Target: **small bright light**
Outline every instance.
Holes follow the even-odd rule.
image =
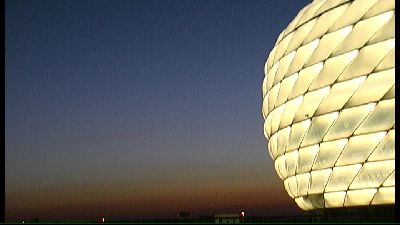
[[[242,210],[241,215],[243,218],[245,215],[245,214]]]
[[[105,218],[103,216],[102,220],[103,224],[105,222]]]
[[[23,220],[22,223],[25,223]]]

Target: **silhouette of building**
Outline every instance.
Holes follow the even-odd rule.
[[[179,212],[178,214],[178,218],[181,219],[190,219],[191,215],[190,212]]]
[[[229,224],[240,223],[241,219],[240,213],[230,213],[228,214],[216,214],[215,217],[215,223],[222,224]]]

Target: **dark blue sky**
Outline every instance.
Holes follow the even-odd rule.
[[[287,195],[268,155],[266,140],[263,136],[263,119],[261,114],[263,69],[265,61],[279,34],[309,1],[297,0],[256,1],[200,0],[129,1],[73,0],[32,1],[10,0],[5,2],[5,159],[6,217],[10,219],[37,216],[44,218],[96,218],[101,214],[117,218],[149,216],[176,216],[176,210],[187,209],[197,214],[207,210],[222,211],[244,209],[255,215],[278,205],[297,207]],[[146,205],[142,212],[132,216],[131,211],[138,209],[128,203],[139,199]],[[122,206],[109,207],[122,201],[129,202]],[[83,212],[84,205],[92,210],[91,214]],[[58,209],[57,213],[49,213],[49,208]],[[203,198],[203,203],[193,204]]]

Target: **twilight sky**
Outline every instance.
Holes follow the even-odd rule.
[[[7,220],[28,220],[38,216],[41,220],[94,219],[104,216],[109,219],[175,218],[178,211],[189,211],[194,215],[247,211],[247,215],[258,216],[301,212],[284,189],[283,183],[276,174],[267,150],[267,142],[263,135],[262,100],[262,85],[264,63],[279,34],[310,0],[200,0],[148,0],[144,1],[120,0],[46,0],[8,0],[5,4],[5,204]]]

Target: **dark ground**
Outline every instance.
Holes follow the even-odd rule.
[[[382,205],[380,206],[356,207],[324,209],[309,211],[302,215],[286,216],[253,217],[245,217],[240,223],[316,223],[360,223],[395,223],[400,221],[396,221],[395,210],[395,205]],[[170,224],[193,223],[214,223],[214,215],[204,216],[196,218],[184,218],[186,219],[179,218],[175,219],[155,220],[148,219],[144,220],[116,221],[106,221],[105,223],[121,224],[128,223],[126,224],[139,223],[152,223],[161,224],[165,223]],[[30,221],[25,221],[25,223],[44,223],[37,218]],[[100,221],[81,221],[78,223],[100,223]],[[64,223],[60,221],[54,221],[54,223]],[[77,220],[73,223],[79,222]]]
[[[356,222],[365,223],[391,223],[395,222],[395,205],[388,205],[386,206],[353,207],[345,208],[334,208],[310,211],[307,215],[289,216],[258,217],[245,217],[240,223],[318,223],[331,222],[336,223],[347,222],[358,223]],[[200,218],[186,219],[156,220],[148,220],[126,221],[111,221],[115,223],[214,223],[214,217],[212,216]]]

